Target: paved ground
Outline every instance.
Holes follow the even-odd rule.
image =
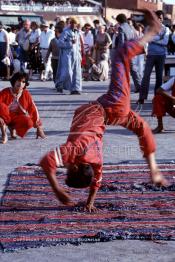
[[[30,162],[37,163],[40,158],[45,152],[59,144],[65,142],[69,129],[74,110],[80,105],[89,101],[93,100],[107,90],[108,83],[96,82],[88,82],[84,83],[84,93],[80,96],[70,96],[69,94],[61,95],[54,90],[52,82],[31,82],[30,90],[38,107],[40,114],[47,136],[47,140],[35,140],[35,129],[31,130],[26,138],[15,141],[10,141],[5,145],[0,144],[0,192],[1,194],[7,178],[7,174],[16,167]],[[167,242],[162,244],[158,244],[148,241],[114,241],[106,243],[84,244],[78,247],[70,245],[46,248],[32,249],[20,251],[13,253],[0,254],[0,261],[34,262],[45,261],[65,261],[76,261],[89,262],[93,261],[102,262],[112,261],[127,262],[148,261],[175,262],[175,256],[174,250],[175,246],[175,242]],[[141,160],[142,156],[139,150],[137,138],[131,132],[119,127],[108,127],[104,137],[104,163],[116,163],[125,160]],[[166,132],[156,136],[158,146],[157,151],[157,159],[173,159],[175,155],[174,139],[175,137],[175,121],[171,118],[166,116],[165,123]],[[142,116],[149,122],[153,129],[156,125],[156,121],[151,116],[151,105],[152,91],[149,98],[141,111]],[[137,110],[136,101],[138,94],[132,94],[132,108]],[[3,87],[8,86],[7,82],[0,82],[0,91]],[[152,83],[154,82],[154,78],[152,78]]]

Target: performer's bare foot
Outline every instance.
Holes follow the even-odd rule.
[[[145,33],[143,37],[138,40],[139,44],[145,47],[145,44],[150,43],[148,42],[152,41],[153,37],[161,31],[162,26],[158,18],[154,12],[147,9],[142,10],[140,11],[144,12],[145,16],[145,20],[146,20],[148,26],[148,30]]]
[[[14,128],[10,127],[8,127],[10,132],[11,138],[12,139],[16,139],[17,138],[16,134],[16,130]]]
[[[159,170],[154,170],[156,171],[152,171],[151,174],[151,178],[153,183],[158,186],[162,186],[166,187],[170,185],[168,181],[167,181]]]
[[[154,34],[158,34],[160,31],[162,26],[159,20],[154,11],[152,11],[148,9],[144,9],[143,11],[144,13],[146,22],[149,27],[149,31],[153,33]]]
[[[6,135],[2,135],[2,139],[1,142],[2,144],[6,144],[8,140],[8,138],[7,133]]]
[[[163,126],[157,126],[156,128],[152,130],[153,134],[158,134],[163,132],[164,131]]]

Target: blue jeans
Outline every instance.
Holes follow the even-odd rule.
[[[162,83],[163,74],[165,59],[166,56],[164,55],[148,55],[146,61],[145,67],[144,74],[141,85],[140,94],[139,99],[147,99],[149,91],[150,81],[150,77],[154,66],[155,66],[156,80],[154,92],[156,93],[156,90],[161,87]]]
[[[141,87],[141,82],[142,80],[138,70],[137,61],[136,57],[135,57],[131,60],[131,64],[130,69],[131,74],[135,87],[135,91],[140,91]]]

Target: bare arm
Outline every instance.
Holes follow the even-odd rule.
[[[107,50],[108,49],[112,43],[112,41],[110,36],[107,32],[106,35],[107,41],[106,46]]]
[[[94,169],[95,173],[94,178],[92,183],[90,187],[89,195],[87,200],[85,209],[90,212],[92,212],[97,211],[97,210],[94,205],[94,202],[99,188],[101,184],[102,176],[102,166],[98,166],[94,167],[95,171]]]
[[[57,180],[56,175],[51,173],[48,173],[46,174],[49,182],[55,194],[59,201],[66,205],[72,205],[72,202],[70,198],[63,188],[60,186]]]
[[[84,40],[81,34],[80,35],[80,41],[81,49],[81,53],[84,54]]]
[[[95,211],[97,210],[94,206],[94,202],[96,197],[97,191],[98,193],[98,188],[90,188],[89,194],[86,205],[85,210],[89,211],[90,213]]]
[[[7,34],[5,34],[6,48],[6,56],[9,56],[10,47],[9,44],[9,38]]]
[[[163,187],[169,186],[169,183],[160,171],[157,165],[155,158],[155,154],[154,152],[150,154],[146,157],[146,159],[150,169],[151,177],[152,182],[156,185],[161,186],[165,186]]]

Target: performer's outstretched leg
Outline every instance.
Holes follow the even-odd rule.
[[[148,23],[150,27],[149,29],[142,38],[136,41],[130,41],[125,43],[124,45],[116,54],[113,65],[111,81],[108,92],[97,99],[104,108],[106,113],[106,121],[105,121],[107,125],[120,125],[134,132],[138,136],[141,150],[144,152],[144,156],[146,159],[150,167],[152,181],[157,184],[166,185],[166,181],[160,173],[157,166],[154,153],[156,148],[154,138],[151,130],[147,123],[139,116],[131,110],[130,103],[130,65],[131,59],[135,56],[140,54],[144,52],[144,45],[151,40],[154,34],[160,31],[160,24],[156,16],[152,12],[146,11],[146,14],[149,19]]]

